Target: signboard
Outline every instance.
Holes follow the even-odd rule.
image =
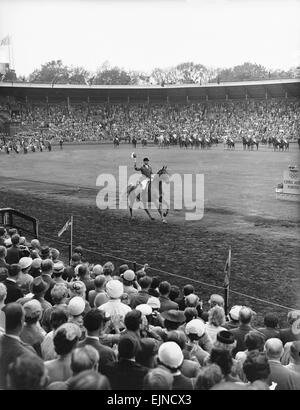
[[[284,171],[283,188],[283,193],[286,194],[291,194],[300,195],[300,181],[299,170],[297,169],[290,169],[286,171]]]

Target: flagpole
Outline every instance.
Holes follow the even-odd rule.
[[[70,251],[72,257],[73,249],[73,213],[71,216],[71,234],[70,247]]]
[[[230,279],[231,261],[231,246],[229,246],[228,262],[227,271],[227,279],[228,277],[227,283],[224,283],[224,307],[225,315],[226,317],[228,313],[229,303],[229,293]]]

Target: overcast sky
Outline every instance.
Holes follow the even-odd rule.
[[[42,0],[0,0],[0,41],[8,34],[12,36],[14,65],[18,75],[27,75],[47,61],[61,59],[66,65],[83,66],[93,72],[105,61],[109,61],[111,65],[148,72],[156,67],[166,68],[184,62],[189,61],[215,67],[229,67],[248,61],[259,63],[273,69],[278,68],[286,69],[300,64],[300,0],[129,0],[62,0],[58,1]],[[0,47],[0,63],[8,59],[8,47]]]

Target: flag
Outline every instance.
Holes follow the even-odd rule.
[[[58,233],[58,237],[60,237],[69,227],[70,226],[72,225],[72,221],[70,220],[69,219]]]
[[[228,257],[225,264],[224,271],[225,275],[224,280],[224,287],[229,287],[230,274],[231,266],[231,247],[229,248]]]
[[[6,46],[10,45],[10,36],[8,35],[2,39],[0,45],[2,46]]]

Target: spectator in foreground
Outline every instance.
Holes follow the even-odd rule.
[[[135,361],[135,357],[138,351],[139,347],[137,340],[133,338],[129,335],[125,335],[120,339],[118,347],[118,361],[107,366],[106,375],[108,377],[112,390],[142,390],[144,377],[148,371],[147,367],[142,366]]]
[[[58,306],[54,308],[51,312],[50,317],[50,326],[51,330],[45,337],[41,345],[41,349],[42,357],[44,361],[48,361],[57,358],[57,352],[56,354],[53,341],[55,330],[63,324],[68,321],[68,315],[67,311],[63,308]]]
[[[174,380],[172,374],[162,368],[154,368],[147,373],[144,379],[143,390],[172,390],[173,382]]]
[[[5,302],[7,304],[12,302],[16,302],[19,299],[23,297],[23,293],[17,283],[21,273],[21,267],[17,264],[13,264],[9,266],[8,271],[8,277],[4,280],[3,284],[4,283],[7,289],[7,294]]]
[[[278,317],[273,313],[267,313],[264,317],[264,327],[258,328],[257,330],[264,335],[266,341],[267,340],[271,338],[278,338],[280,337],[280,333],[278,327]]]
[[[283,346],[281,340],[276,338],[272,338],[267,340],[265,344],[265,350],[268,360],[270,368],[270,382],[277,383],[276,390],[300,390],[300,380],[297,374],[281,364],[280,360],[283,354]]]
[[[103,375],[93,370],[86,370],[73,377],[68,386],[68,390],[110,390],[110,385],[108,379]]]
[[[173,381],[172,390],[193,390],[192,380],[181,374],[180,368],[184,360],[184,357],[181,349],[178,344],[172,341],[169,341],[162,344],[159,349],[158,354],[158,366],[170,372],[173,377]]]
[[[210,338],[213,344],[215,342],[217,338],[217,334],[221,331],[227,330],[222,326],[225,324],[225,313],[223,308],[217,305],[212,308],[209,311],[208,323],[206,323],[205,328],[206,332]]]
[[[42,359],[35,355],[30,353],[24,353],[20,355],[9,365],[7,381],[8,389],[11,390],[44,390],[48,382],[47,374],[46,372],[44,363]]]
[[[293,328],[294,323],[298,320],[300,319],[300,310],[296,310],[288,312],[287,319],[288,327],[280,330],[280,338],[284,346],[287,342],[297,341],[295,340],[300,340],[300,332],[295,332]]]
[[[249,383],[251,383],[253,388],[255,388],[255,382],[259,381],[265,385],[265,390],[269,390],[270,364],[269,366],[268,360],[265,353],[252,350],[254,351],[249,352],[243,364],[243,371]]]
[[[222,372],[220,368],[217,364],[210,364],[210,365],[203,367],[199,370],[198,375],[195,382],[195,386],[194,389],[197,390],[210,390],[211,388],[219,383],[223,380],[223,376]]]
[[[251,326],[251,322],[253,317],[253,312],[250,308],[246,307],[242,307],[239,313],[239,327],[230,330],[234,337],[237,342],[236,348],[235,348],[232,353],[234,356],[237,352],[246,350],[245,339],[246,334],[255,329]]]
[[[3,309],[5,316],[6,321],[5,326],[5,334],[1,336],[0,341],[0,389],[7,389],[7,377],[9,365],[14,362],[17,357],[24,353],[26,354],[30,353],[35,354],[34,349],[30,346],[21,341],[20,336],[24,326],[25,313],[23,308],[20,304],[16,303],[8,303]]]
[[[49,384],[56,381],[65,381],[72,376],[71,365],[71,357],[72,351],[76,346],[81,334],[79,327],[73,323],[65,323],[58,328],[55,332],[53,340],[54,345],[58,358],[45,362],[45,366],[47,370],[48,374],[48,382]]]

